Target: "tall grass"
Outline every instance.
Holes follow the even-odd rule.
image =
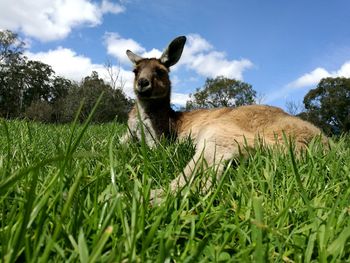
[[[193,185],[174,195],[168,194],[160,206],[151,206],[149,199],[150,189],[161,188],[167,189],[168,183],[182,170],[195,151],[190,141],[172,144],[164,142],[153,150],[141,143],[119,144],[118,137],[126,130],[125,126],[115,123],[99,125],[46,125],[22,121],[1,121],[0,125],[0,261],[5,262],[25,261],[30,262],[62,261],[67,262],[229,262],[337,262],[350,261],[350,136],[344,136],[336,142],[328,153],[324,154],[316,141],[299,159],[290,152],[277,149],[258,149],[247,158],[234,165],[229,162],[221,180],[215,184],[207,194],[200,194],[200,178],[195,178]],[[209,171],[204,175],[212,176],[216,171]]]

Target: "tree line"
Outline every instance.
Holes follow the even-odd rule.
[[[0,32],[0,118],[24,118],[49,123],[65,123],[73,120],[82,102],[82,106],[78,120],[83,121],[87,118],[99,96],[103,92],[103,96],[93,118],[94,122],[125,121],[133,101],[126,97],[122,90],[122,85],[117,85],[117,76],[113,76],[110,66],[106,68],[111,78],[110,83],[106,83],[103,79],[99,77],[97,72],[93,72],[78,83],[56,75],[50,66],[42,62],[30,60],[23,55],[24,44],[15,33],[5,30]],[[316,88],[310,90],[304,97],[302,111],[297,116],[310,122],[321,128],[328,135],[337,135],[350,131],[350,79],[341,77],[336,78],[325,78],[320,81]],[[257,94],[250,84],[238,80],[222,77],[208,78],[203,87],[197,89],[190,97],[186,104],[185,110],[200,108],[235,107],[257,103]],[[296,104],[289,104],[290,113],[295,113]]]
[[[27,118],[33,120],[49,123],[64,123],[73,121],[78,110],[83,101],[78,120],[82,121],[85,120],[92,109],[99,96],[103,92],[104,94],[94,115],[93,121],[98,122],[106,122],[114,120],[123,121],[127,120],[127,114],[131,106],[131,101],[124,94],[121,87],[112,86],[99,77],[97,72],[92,72],[90,76],[86,76],[80,83],[72,81],[61,76],[57,76],[51,66],[41,62],[30,60],[23,55],[24,48],[24,44],[15,33],[7,30],[0,32],[0,117],[11,119],[14,118]]]

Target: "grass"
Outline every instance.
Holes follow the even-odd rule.
[[[189,141],[173,144],[165,143],[153,150],[142,144],[119,145],[118,138],[127,128],[117,123],[98,125],[47,125],[21,121],[1,121],[0,125],[0,261],[5,262],[80,262],[303,262],[350,262],[350,136],[345,136],[336,141],[327,155],[321,152],[316,141],[302,157],[294,159],[292,153],[274,149],[258,149],[235,166],[228,164],[223,177],[206,195],[199,194],[200,180],[196,177],[192,187],[187,187],[179,194],[173,196],[168,194],[162,205],[151,207],[149,200],[150,189],[161,187],[167,189],[168,183],[182,170],[195,151]],[[210,171],[205,174],[210,177],[214,172]]]

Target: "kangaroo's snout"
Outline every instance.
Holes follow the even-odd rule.
[[[138,80],[138,87],[141,91],[142,90],[150,88],[150,84],[149,80],[145,78],[142,78]]]
[[[137,87],[136,92],[139,94],[137,95],[148,97],[146,96],[150,96],[152,92],[151,91],[152,88],[149,80],[145,78],[140,78],[137,82]]]

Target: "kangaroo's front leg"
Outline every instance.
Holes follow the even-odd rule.
[[[243,153],[244,155],[246,148],[244,147],[254,145],[254,135],[246,133],[244,137],[242,131],[238,129],[232,131],[226,127],[221,127],[218,132],[217,125],[209,125],[204,127],[197,137],[196,153],[184,169],[170,184],[170,191],[173,193],[187,185],[191,184],[195,176],[210,168],[214,170],[216,178],[214,180],[218,181],[219,180],[224,168],[224,162]],[[203,189],[203,192],[208,191],[212,185],[213,180],[209,177],[205,182]],[[151,198],[155,199],[160,198],[163,193],[161,190],[155,190],[151,192]]]
[[[186,185],[190,185],[197,173],[200,168],[203,168],[203,166],[208,166],[208,161],[205,161],[203,156],[202,151],[197,150],[195,154],[189,162],[181,173],[174,179],[172,181],[170,184],[170,192],[173,193],[182,188]],[[150,196],[151,202],[156,203],[160,203],[162,200],[164,196],[164,191],[161,189],[154,189],[156,190],[152,190]]]
[[[216,147],[215,143],[207,143],[206,147],[197,147],[196,153],[186,166],[182,172],[170,183],[170,189],[171,193],[175,193],[176,191],[180,190],[187,185],[191,185],[196,176],[197,176],[209,169],[213,169],[216,174],[216,180],[218,180],[223,170],[224,166],[224,161],[230,158],[232,154],[225,154],[224,150],[228,150],[221,147]],[[151,201],[155,203],[159,203],[162,199],[162,195],[164,194],[163,190],[159,189],[151,190]],[[212,184],[212,179],[207,177],[203,189],[205,193],[210,188]]]
[[[230,138],[229,142],[226,137],[215,134],[202,133],[197,143],[195,155],[193,157],[189,162],[184,169],[170,184],[170,191],[173,193],[181,189],[185,186],[191,184],[196,176],[208,169],[213,169],[216,175],[215,180],[219,180],[224,168],[224,161],[228,160],[234,156],[239,156],[239,147],[237,143]],[[163,194],[162,190],[158,189],[151,192],[151,200],[156,203],[160,201]],[[207,178],[202,191],[205,192],[209,190],[212,184],[212,178]]]

